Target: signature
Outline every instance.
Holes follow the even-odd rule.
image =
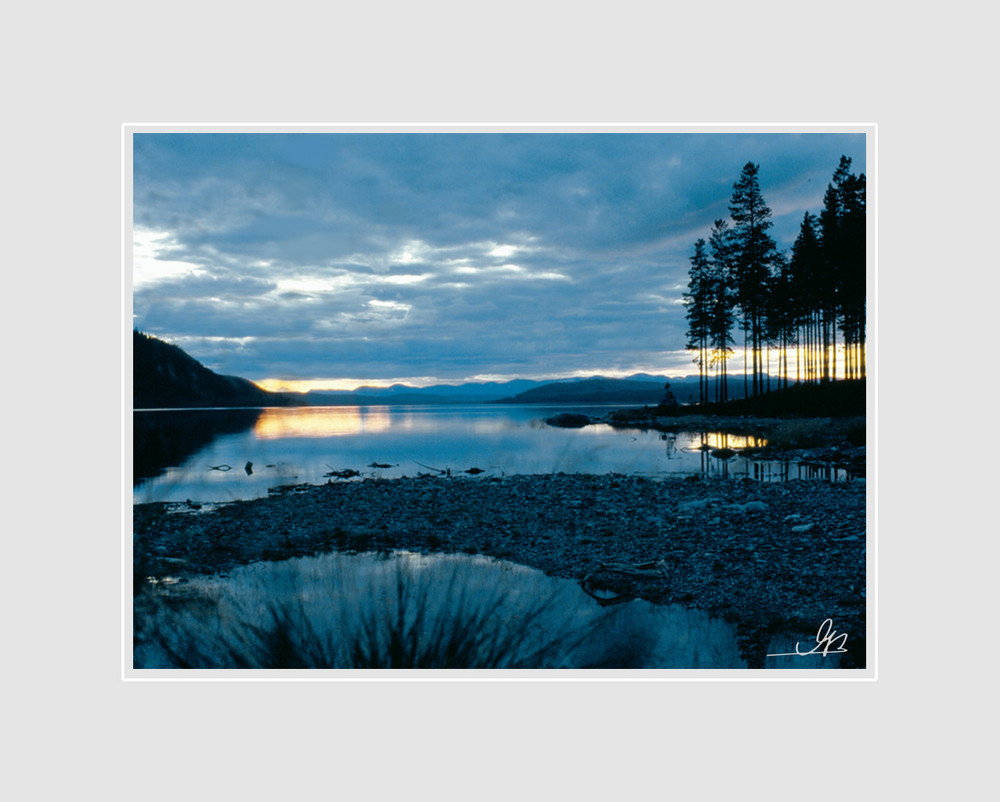
[[[847,640],[847,633],[837,634],[833,627],[832,619],[826,619],[820,626],[816,636],[816,645],[809,651],[800,651],[798,641],[794,652],[770,654],[766,656],[805,656],[815,654],[820,654],[824,657],[830,654],[839,654],[848,652],[844,646]]]

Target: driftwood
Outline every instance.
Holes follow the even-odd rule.
[[[443,469],[439,469],[432,466],[429,466],[414,460],[416,464],[429,470],[437,472],[437,473],[450,476],[451,474],[451,468]]]
[[[331,471],[323,474],[323,478],[341,478],[343,479],[355,477],[360,475],[359,471],[352,469],[346,469],[338,470],[327,464],[327,467],[331,468]]]

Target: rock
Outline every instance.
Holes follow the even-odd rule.
[[[581,428],[591,423],[590,417],[582,414],[572,413],[563,413],[545,419],[546,424],[556,427],[567,428]]]
[[[767,512],[769,508],[767,504],[760,501],[752,501],[744,504],[733,504],[725,506],[725,510],[734,514],[744,514],[750,512]]]
[[[352,469],[344,469],[342,470],[332,470],[329,472],[323,474],[323,478],[342,478],[340,479],[352,478],[360,475],[359,471]]]

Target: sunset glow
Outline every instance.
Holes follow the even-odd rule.
[[[380,407],[322,407],[290,410],[265,410],[254,426],[254,435],[261,440],[295,437],[308,438],[322,438],[388,430],[390,423],[388,411]]]

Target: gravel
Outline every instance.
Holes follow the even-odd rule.
[[[752,668],[761,666],[770,634],[791,630],[815,633],[822,621],[831,618],[837,631],[851,633],[847,666],[864,666],[866,510],[865,480],[845,482],[797,481],[762,483],[746,479],[658,479],[621,475],[551,474],[501,477],[431,477],[339,481],[286,488],[268,498],[217,505],[149,504],[133,506],[133,556],[136,587],[149,577],[222,573],[236,566],[260,560],[277,560],[335,550],[352,551],[393,550],[482,553],[534,567],[554,576],[579,580],[591,593],[694,606],[735,623],[742,651]]]

